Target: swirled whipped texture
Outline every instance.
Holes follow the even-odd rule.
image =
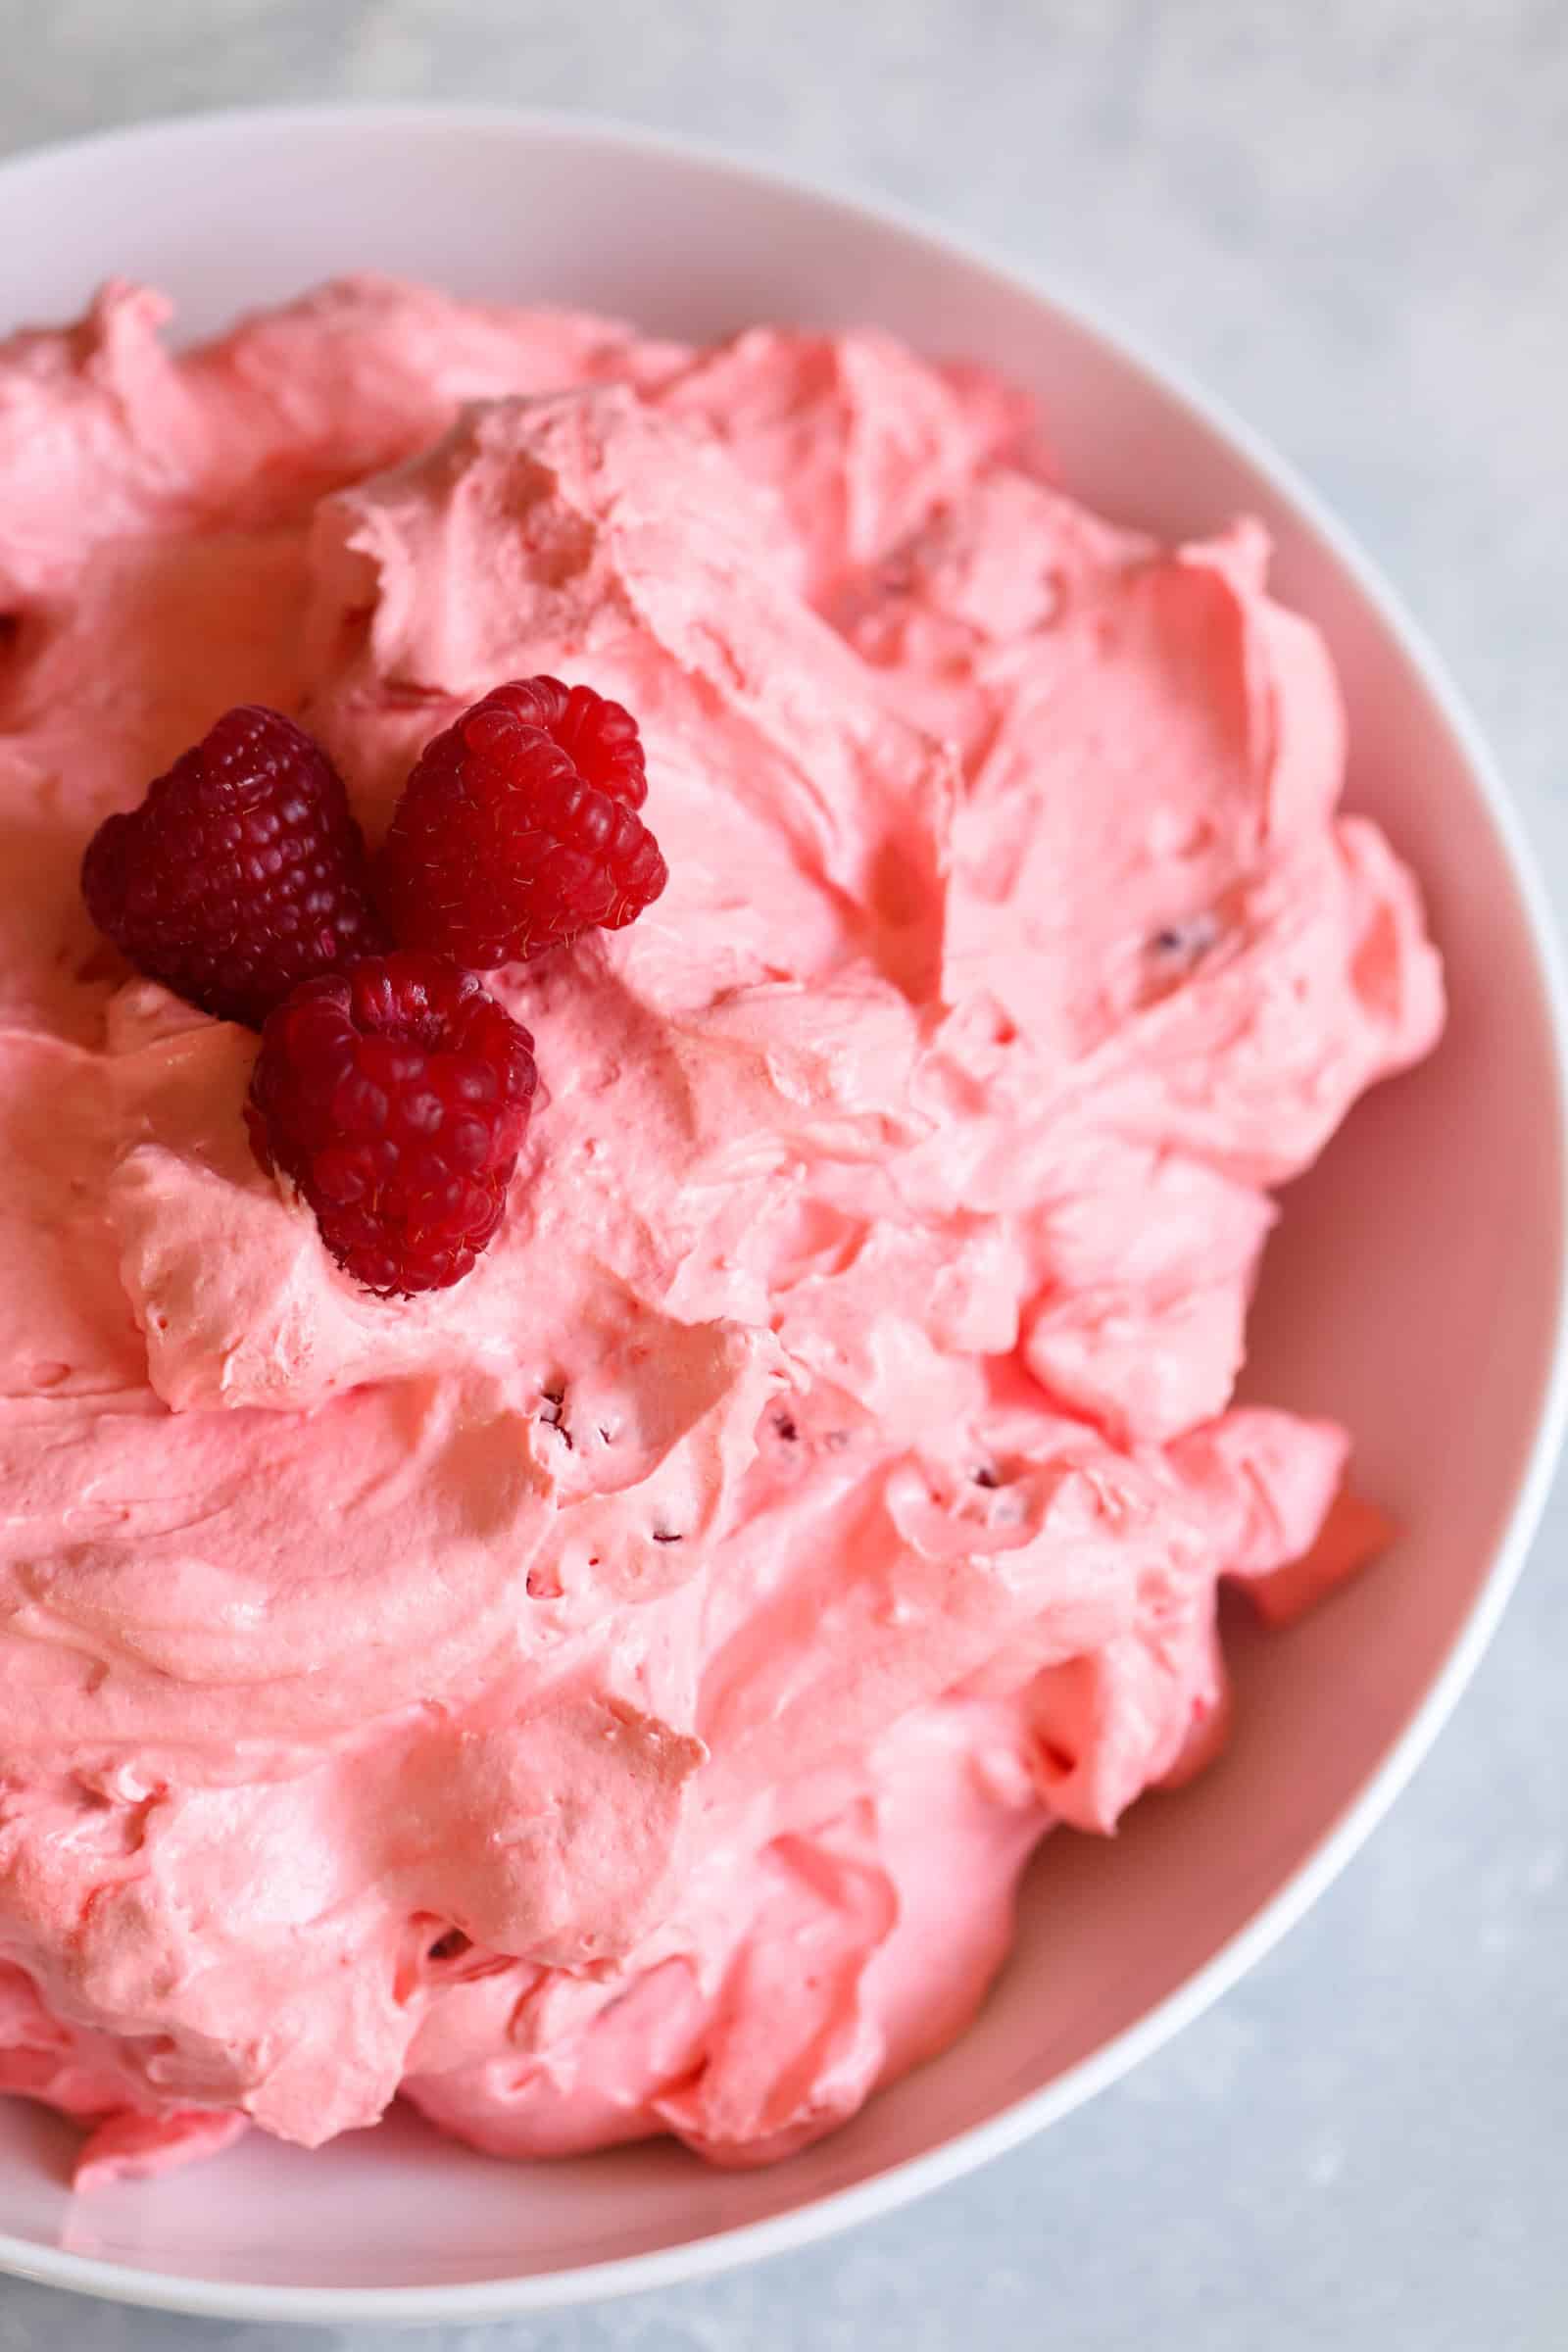
[[[465,307],[418,288],[355,278],[172,358],[156,294],[115,285],[74,327],[18,335],[0,357],[0,2082],[85,2119],[84,2180],[174,2162],[255,2125],[309,2144],[376,2119],[396,2092],[481,2148],[531,2156],[669,2132],[720,2163],[794,2150],[961,2029],[1005,1951],[1016,1875],[1052,1823],[1104,1832],[1142,1788],[1196,1767],[1222,1731],[1216,1585],[1250,1579],[1274,1614],[1296,1606],[1373,1547],[1376,1520],[1345,1498],[1346,1434],[1230,1399],[1274,1188],[1313,1159],[1360,1090],[1433,1045],[1443,1001],[1413,884],[1374,826],[1339,812],[1344,724],[1320,639],[1268,598],[1257,527],[1172,549],[1095,519],[1052,480],[1023,402],[977,370],[929,366],[881,336],[759,329],[693,351],[570,314]],[[325,1258],[310,1215],[252,1163],[239,1115],[256,1043],[135,977],[90,930],[75,879],[88,835],[236,700],[282,706],[330,746],[373,840],[421,743],[501,677],[581,677],[639,714],[671,887],[642,922],[496,979],[536,1039],[547,1085],[501,1240],[458,1289],[397,1304],[356,1293]]]

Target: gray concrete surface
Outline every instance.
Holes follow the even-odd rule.
[[[1560,0],[0,0],[0,151],[140,115],[270,99],[482,96],[594,110],[706,135],[852,188],[889,191],[1084,289],[1200,373],[1298,462],[1376,552],[1451,662],[1498,750],[1563,903],[1568,903],[1565,658],[1568,630],[1568,14]],[[1091,2109],[969,2181],[839,2243],[707,2285],[511,2328],[447,2331],[439,2352],[871,2352],[871,2348],[1212,2352],[1555,2352],[1568,2342],[1568,1790],[1559,1727],[1568,1641],[1568,1486],[1561,1486],[1522,1592],[1459,1716],[1377,1839],[1301,1928],[1216,2011]],[[0,2282],[0,2352],[257,2352],[285,2331],[164,2321]],[[305,2352],[367,2352],[375,2332],[302,2331]]]

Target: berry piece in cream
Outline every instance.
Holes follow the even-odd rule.
[[[397,934],[405,944],[435,950],[481,971],[523,960],[589,928],[622,929],[664,890],[668,874],[657,842],[638,813],[647,792],[643,748],[630,712],[587,688],[541,675],[496,687],[425,747],[398,805],[378,870],[381,895]]]
[[[151,786],[138,808],[107,817],[88,846],[82,865],[82,893],[94,921],[139,969],[210,1013],[256,1027],[298,981],[347,967],[387,941],[369,900],[364,842],[337,773],[318,743],[277,710],[252,705],[227,711]]]
[[[253,1148],[263,1168],[290,1178],[316,1215],[324,1243],[337,1262],[366,1289],[385,1297],[448,1288],[467,1274],[500,1226],[537,1084],[531,1038],[470,974],[435,956],[403,951],[361,961],[349,976],[305,982],[268,1019],[245,1111]]]

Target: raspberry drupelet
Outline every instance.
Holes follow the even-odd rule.
[[[362,961],[351,975],[307,981],[268,1019],[245,1111],[252,1145],[262,1168],[291,1177],[317,1217],[325,1246],[345,1271],[369,1291],[388,1298],[449,1287],[467,1274],[500,1226],[537,1083],[531,1037],[474,978],[444,958],[417,952],[397,952]]]
[[[219,1018],[257,1027],[300,980],[351,964],[391,943],[369,898],[367,851],[337,771],[317,742],[286,716],[262,705],[229,710],[150,787],[137,809],[108,817],[89,843],[80,875],[85,903],[96,924],[141,971]]]
[[[443,953],[479,971],[526,959],[594,926],[614,930],[630,922],[663,891],[668,873],[655,838],[638,813],[646,796],[645,760],[636,723],[628,711],[586,687],[542,676],[499,685],[425,747],[397,808],[376,875],[381,903],[402,943]]]

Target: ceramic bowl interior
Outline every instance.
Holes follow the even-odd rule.
[[[492,114],[377,112],[206,118],[14,162],[1,172],[0,324],[68,316],[110,270],[169,288],[184,335],[351,267],[412,273],[466,294],[598,307],[673,335],[710,336],[761,317],[825,324],[874,320],[927,349],[993,362],[1037,393],[1068,485],[1112,515],[1170,534],[1200,534],[1249,510],[1276,534],[1278,591],[1323,625],[1337,654],[1353,726],[1349,801],[1382,819],[1421,873],[1451,979],[1452,1022],[1439,1054],[1360,1106],[1316,1170],[1290,1190],[1254,1314],[1250,1385],[1262,1396],[1345,1418],[1356,1432],[1361,1479],[1404,1523],[1388,1562],[1284,1637],[1235,1627],[1236,1733],[1224,1760],[1185,1793],[1143,1802],[1113,1843],[1054,1837],[1028,1879],[1015,1955],[980,2021],[956,2049],[889,2091],[838,2135],[776,2170],[721,2175],[665,2145],[547,2167],[512,2168],[452,2147],[404,2117],[312,2156],[254,2138],[205,2169],[76,2204],[63,2187],[68,2127],[20,2101],[0,2100],[0,2262],[57,2282],[197,2310],[274,2319],[469,2318],[686,2276],[893,2204],[1062,2114],[1200,2007],[1305,1907],[1399,1786],[1473,1665],[1520,1558],[1544,1484],[1556,1415],[1563,1251],[1563,1124],[1549,952],[1508,814],[1479,746],[1385,595],[1308,500],[1248,437],[1077,314],[912,227],[670,146],[593,126]]]

